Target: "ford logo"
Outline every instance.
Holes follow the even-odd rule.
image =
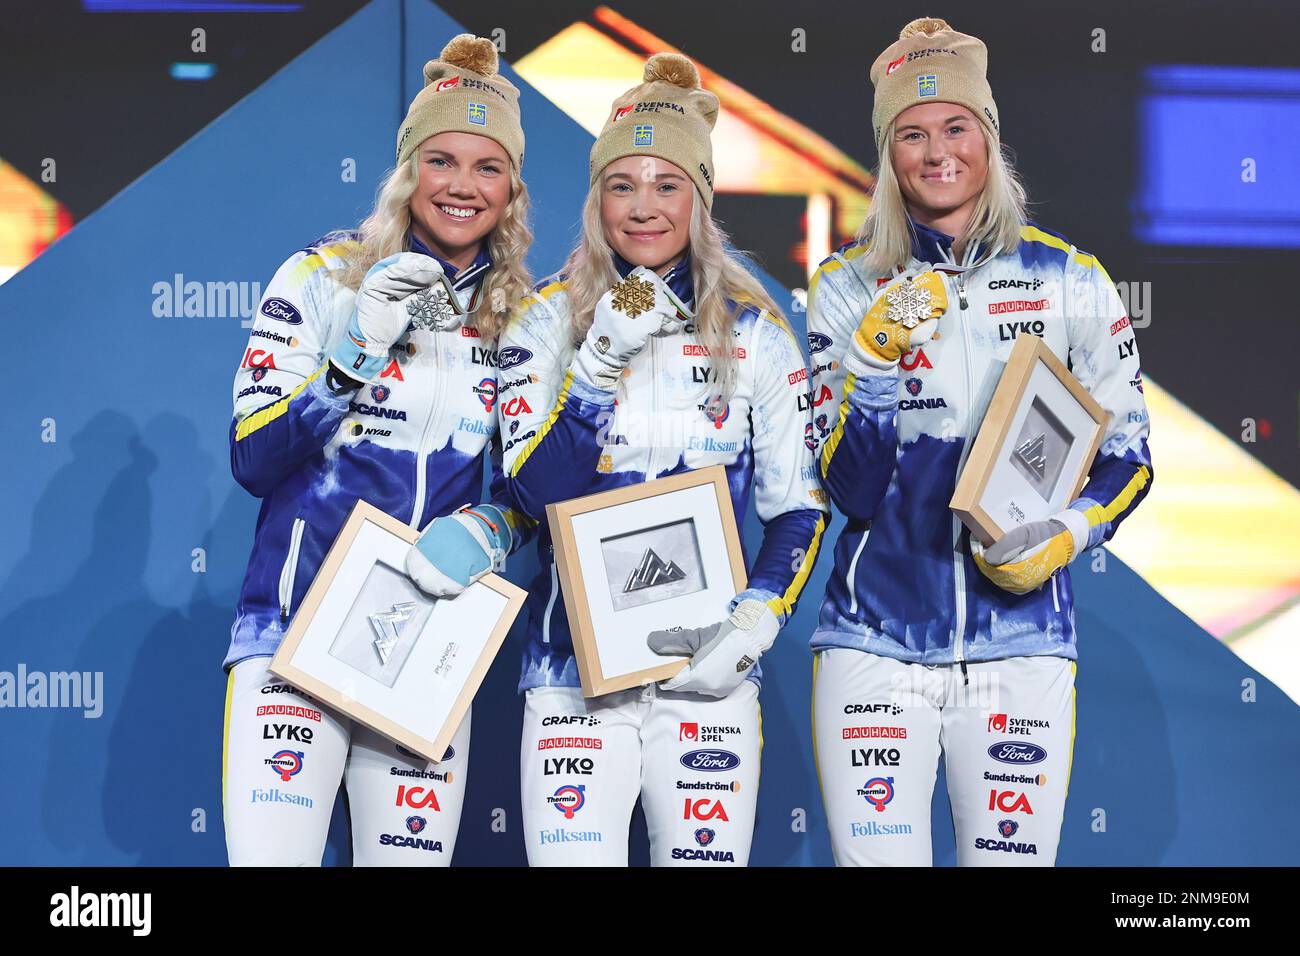
[[[1023,765],[1038,763],[1046,759],[1047,753],[1045,749],[1034,744],[1022,743],[1015,743],[1004,741],[993,745],[988,748],[988,753],[993,759],[1006,764]]]
[[[499,350],[497,367],[500,371],[504,371],[524,363],[533,358],[533,353],[521,347],[509,346]]]
[[[686,753],[681,757],[680,762],[686,768],[698,771],[713,772],[729,771],[739,766],[741,761],[737,755],[726,750],[697,750]]]
[[[290,303],[283,299],[277,297],[273,297],[266,300],[261,307],[261,313],[273,319],[290,324],[302,324],[302,318],[298,310]]]
[[[832,344],[832,339],[828,336],[822,333],[816,332],[809,332],[807,337],[810,353],[814,354],[824,350]]]

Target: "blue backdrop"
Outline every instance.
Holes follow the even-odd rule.
[[[460,27],[426,0],[378,0],[339,27],[104,206],[0,289],[0,317],[9,336],[12,393],[0,479],[8,520],[0,551],[0,670],[103,672],[102,716],[87,719],[79,708],[0,708],[0,864],[219,864],[225,861],[219,790],[224,680],[220,667],[259,503],[234,484],[227,465],[230,383],[248,338],[239,314],[158,315],[177,283],[242,283],[248,303],[289,253],[330,228],[355,224],[369,209],[405,106],[421,85],[420,69]],[[1075,565],[1079,609],[1078,736],[1060,853],[1061,864],[1294,864],[1300,826],[1292,809],[1300,768],[1298,708],[1276,688],[1164,600],[1113,556],[1103,574]],[[752,863],[769,865],[828,864],[830,853],[810,742],[810,635],[830,562],[824,559],[811,577],[803,606],[765,661],[763,777]],[[524,863],[518,796],[518,636],[516,632],[490,673],[476,705],[467,798],[455,861],[459,864]],[[572,242],[585,186],[590,136],[506,67],[520,89],[528,139],[527,178],[535,201],[533,269],[538,276],[556,269]],[[954,861],[949,810],[941,778],[933,807],[936,863]],[[351,853],[339,812],[325,860],[346,863]],[[513,565],[508,577],[525,585],[536,571],[532,556]],[[643,822],[633,827],[633,862],[647,860]],[[760,531],[751,513],[744,530],[753,554]],[[497,808],[505,810],[505,832],[491,828]],[[829,556],[839,519],[822,551]]]

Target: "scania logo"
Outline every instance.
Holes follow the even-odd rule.
[[[1046,759],[1047,753],[1045,749],[1033,744],[1008,742],[1004,741],[993,745],[988,748],[988,753],[993,759],[1006,764],[1023,765],[1038,763]]]
[[[497,369],[504,371],[522,364],[532,359],[534,355],[529,350],[516,346],[509,346],[499,350],[497,357]]]
[[[740,758],[733,753],[723,750],[712,749],[691,751],[683,755],[680,759],[680,763],[685,767],[692,770],[710,772],[720,772],[732,770],[740,765]]]
[[[273,297],[266,300],[261,307],[261,313],[273,319],[290,324],[302,324],[302,318],[299,312],[292,304],[281,298]]]
[[[369,388],[374,402],[382,404],[390,396],[391,391],[388,387],[380,385],[373,385]]]

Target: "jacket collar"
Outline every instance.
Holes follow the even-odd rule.
[[[689,252],[662,277],[664,281],[681,302],[690,308],[694,309],[693,285],[691,275],[691,260]],[[625,278],[636,267],[622,257],[616,252],[612,252],[613,262],[621,278]]]
[[[909,213],[908,220],[912,238],[912,256],[920,262],[934,264],[958,264],[952,251],[954,237],[938,230],[919,223]],[[966,261],[972,262],[978,261],[983,245],[977,240],[966,253]]]
[[[483,278],[493,265],[487,242],[483,243],[475,259],[463,269],[458,268],[429,249],[412,231],[408,231],[408,246],[410,251],[429,256],[439,262],[444,273],[457,291],[462,291]]]

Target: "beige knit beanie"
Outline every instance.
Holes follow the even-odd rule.
[[[878,154],[884,156],[884,133],[900,113],[916,104],[933,101],[957,103],[970,109],[996,143],[1000,135],[997,106],[986,78],[987,52],[985,44],[978,38],[955,31],[941,18],[920,18],[906,25],[895,42],[877,57],[869,73],[875,92],[873,124]]]
[[[592,148],[590,159],[590,183],[594,185],[602,171],[613,161],[631,155],[649,155],[674,163],[690,176],[710,209],[713,199],[714,172],[710,134],[717,120],[719,105],[718,96],[701,88],[698,70],[688,58],[674,53],[659,53],[649,58],[645,65],[642,84],[632,88],[614,101],[610,115]]]
[[[448,43],[437,60],[428,61],[424,68],[425,86],[413,100],[397,137],[396,159],[398,166],[410,157],[417,146],[430,136],[447,131],[467,132],[492,138],[503,147],[518,172],[522,168],[524,138],[518,101],[519,90],[498,72],[498,53],[491,40],[462,33]]]

